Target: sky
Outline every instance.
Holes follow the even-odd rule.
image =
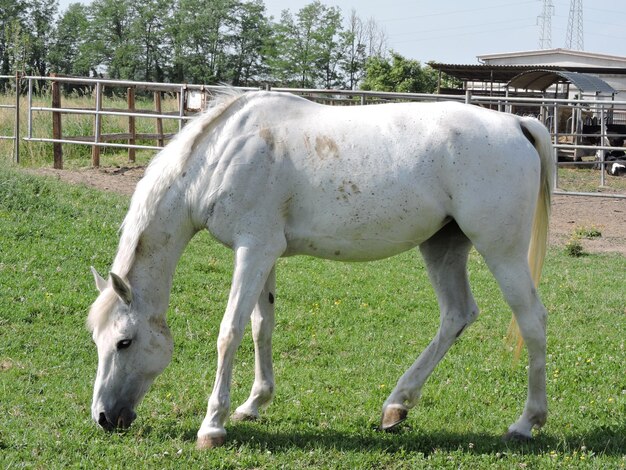
[[[495,53],[525,51],[539,49],[539,18],[542,14],[544,0],[332,0],[321,0],[326,5],[339,7],[347,20],[353,8],[359,17],[366,21],[372,17],[386,34],[388,47],[406,57],[424,63],[431,61],[459,64],[478,64],[477,56]],[[626,0],[585,0],[583,4],[584,44],[585,51],[626,57]],[[552,48],[564,48],[571,0],[552,0],[554,14],[551,18]],[[294,13],[313,0],[264,0],[268,14],[278,20],[282,10],[287,9]],[[60,11],[77,0],[59,0]],[[86,5],[91,0],[79,0]]]

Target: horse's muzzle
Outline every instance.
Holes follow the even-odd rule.
[[[111,432],[117,428],[124,429],[128,428],[136,418],[136,414],[131,408],[122,408],[117,415],[108,414],[104,412],[100,412],[98,418],[98,424],[105,430]]]

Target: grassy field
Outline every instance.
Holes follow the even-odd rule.
[[[117,245],[117,230],[127,207],[128,199],[25,175],[0,167],[0,468],[578,468],[626,468],[626,314],[623,291],[626,258],[615,255],[567,256],[561,248],[549,251],[540,292],[549,312],[548,387],[550,414],[547,426],[528,444],[502,442],[500,436],[521,411],[526,392],[525,358],[515,365],[504,341],[510,314],[481,258],[473,252],[468,270],[482,315],[455,345],[427,383],[422,399],[398,434],[376,432],[381,405],[398,378],[435,334],[438,322],[437,307],[419,255],[413,251],[388,260],[366,264],[342,264],[301,257],[281,260],[278,267],[277,320],[274,355],[277,381],[276,398],[260,422],[231,424],[226,447],[200,453],[195,450],[195,433],[202,420],[214,375],[217,331],[230,283],[231,253],[203,234],[196,236],[185,253],[176,274],[168,318],[177,345],[172,362],[138,408],[138,419],[128,431],[106,435],[90,418],[90,401],[97,360],[96,351],[84,326],[87,309],[97,294],[88,268],[91,264],[106,273]],[[233,405],[244,401],[252,381],[253,353],[249,332],[239,351],[234,373]]]

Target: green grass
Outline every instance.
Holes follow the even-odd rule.
[[[215,343],[230,281],[231,253],[202,233],[192,241],[177,269],[168,316],[176,347],[173,360],[137,409],[139,418],[128,431],[106,435],[91,421],[89,409],[97,356],[84,325],[87,309],[97,294],[88,268],[92,264],[105,273],[117,247],[117,232],[129,199],[0,169],[0,468],[469,468],[626,468],[626,314],[622,289],[626,258],[616,255],[593,255],[573,259],[558,249],[549,251],[540,292],[549,310],[548,388],[550,413],[548,424],[530,444],[504,443],[499,438],[521,411],[526,392],[525,357],[515,366],[504,341],[510,314],[481,258],[473,252],[469,268],[475,295],[482,311],[478,320],[460,339],[426,384],[422,399],[398,434],[376,432],[381,405],[396,381],[435,334],[438,322],[435,302],[421,259],[415,251],[387,260],[366,264],[342,264],[301,257],[281,260],[278,267],[277,322],[274,345],[277,397],[258,423],[230,424],[227,446],[207,452],[195,451],[195,433],[203,418],[215,371]],[[253,349],[248,332],[237,357],[233,386],[233,406],[244,401],[252,381]]]

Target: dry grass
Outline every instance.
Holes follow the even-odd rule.
[[[27,142],[22,140],[20,144],[20,165],[28,167],[52,166],[52,144],[40,142]],[[73,114],[64,114],[62,118],[62,127],[63,137],[89,137],[94,135],[95,117],[91,115]],[[91,165],[91,146],[63,144],[64,166],[68,168],[79,168]],[[52,134],[52,113],[43,111],[35,111],[32,117],[32,136],[36,138],[50,138]],[[101,134],[119,134],[128,132],[128,116],[103,116]],[[62,106],[68,108],[95,109],[95,100],[93,96],[82,96],[75,93],[62,97]],[[126,149],[101,148],[102,165],[116,165],[128,160]],[[0,112],[0,136],[14,136],[15,115],[13,109],[2,108]],[[112,95],[103,97],[103,109],[122,111],[128,109],[125,96]],[[136,133],[141,134],[157,134],[157,119],[137,117],[136,122]],[[13,140],[0,140],[0,161],[7,163],[13,161]],[[21,100],[20,135],[23,139],[28,131],[27,100],[24,96]],[[174,96],[165,96],[162,101],[162,112],[177,112],[178,102]],[[154,110],[153,98],[137,96],[136,101],[136,109],[145,110]],[[165,134],[175,133],[178,129],[178,121],[173,119],[163,119],[163,130]],[[33,106],[51,107],[51,96],[44,95],[33,100]],[[137,161],[148,160],[154,155],[154,151],[137,151]],[[0,95],[0,104],[15,104],[14,96]],[[156,140],[138,140],[136,144],[157,145]],[[120,140],[115,143],[125,143],[128,141]]]

